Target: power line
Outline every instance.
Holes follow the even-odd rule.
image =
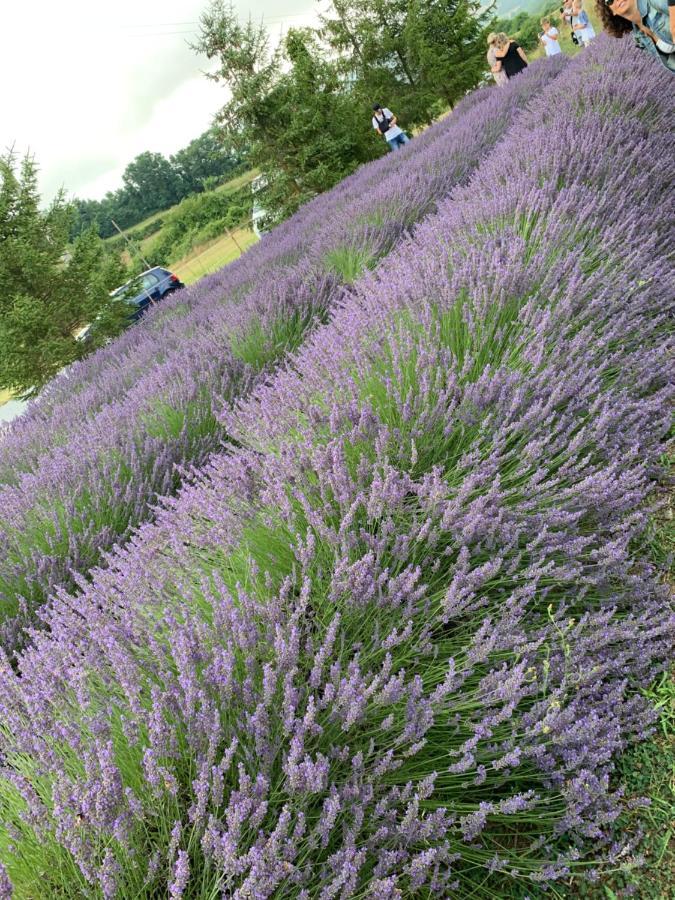
[[[156,28],[170,28],[186,26],[197,26],[201,24],[200,19],[195,21],[175,22],[171,22],[163,23],[159,22],[125,26],[119,30],[129,31],[133,29]],[[261,16],[260,21],[264,24],[276,24],[283,23],[290,19],[306,18],[314,13],[311,9],[302,13],[293,13],[286,15]],[[194,34],[193,28],[189,30],[169,31],[156,31],[131,34],[130,37],[152,37],[166,35],[187,35]]]

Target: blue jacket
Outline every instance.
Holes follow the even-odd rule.
[[[668,7],[669,9],[669,0],[637,0],[637,6],[644,25],[659,39],[671,46],[675,43],[671,34]],[[647,50],[658,57],[664,66],[675,73],[675,52],[668,53],[660,52],[652,40],[645,35],[637,26],[633,25],[635,41],[640,47]]]

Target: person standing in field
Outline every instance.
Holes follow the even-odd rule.
[[[508,77],[503,69],[501,61],[497,59],[495,52],[495,43],[497,38],[497,34],[493,32],[488,35],[487,41],[488,45],[487,58],[494,80],[498,86],[502,86],[506,85],[508,81]]]
[[[509,79],[520,73],[528,65],[527,58],[524,51],[516,41],[510,39],[504,32],[497,34],[495,45],[495,54],[497,59],[501,61],[503,69]]]
[[[540,23],[543,29],[543,33],[539,38],[540,42],[544,45],[546,56],[550,57],[561,53],[558,30],[552,26],[548,18],[542,18]]]
[[[572,8],[573,13],[572,20],[572,26],[573,30],[581,42],[583,46],[587,46],[595,36],[595,32],[588,16],[588,15],[582,7],[582,0],[574,0]]]
[[[387,108],[383,108],[378,104],[373,105],[373,116],[372,121],[373,127],[379,134],[383,135],[389,147],[392,151],[409,142],[409,138],[405,133],[397,124],[396,116]]]

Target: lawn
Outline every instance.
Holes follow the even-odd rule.
[[[249,227],[242,227],[223,235],[219,238],[199,246],[189,255],[179,260],[172,262],[170,267],[181,279],[185,284],[191,284],[197,281],[202,277],[216,271],[236,259],[258,240],[256,236]]]

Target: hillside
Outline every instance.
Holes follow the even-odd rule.
[[[250,226],[250,184],[258,173],[254,170],[239,175],[212,190],[189,197],[169,209],[154,214],[121,234],[107,240],[107,245],[119,251],[124,264],[144,268],[156,265],[166,265],[188,285],[215,271],[235,259],[257,240]]]
[[[495,7],[495,12],[497,16],[505,18],[522,11],[532,14],[537,13],[542,7],[544,0],[498,0]]]
[[[402,150],[369,164],[305,206],[231,264],[167,300],[114,342],[58,377],[24,416],[0,435],[0,635],[4,664],[0,668],[0,897],[380,899],[606,897],[636,886],[641,897],[656,900],[663,885],[638,872],[638,846],[667,871],[667,803],[644,818],[629,753],[666,753],[668,745],[643,743],[663,722],[656,704],[673,693],[665,672],[673,649],[673,611],[664,582],[665,540],[652,503],[659,489],[673,397],[662,366],[671,298],[670,146],[675,107],[668,74],[630,44],[601,38],[573,59],[538,60],[504,88],[482,87]]]

